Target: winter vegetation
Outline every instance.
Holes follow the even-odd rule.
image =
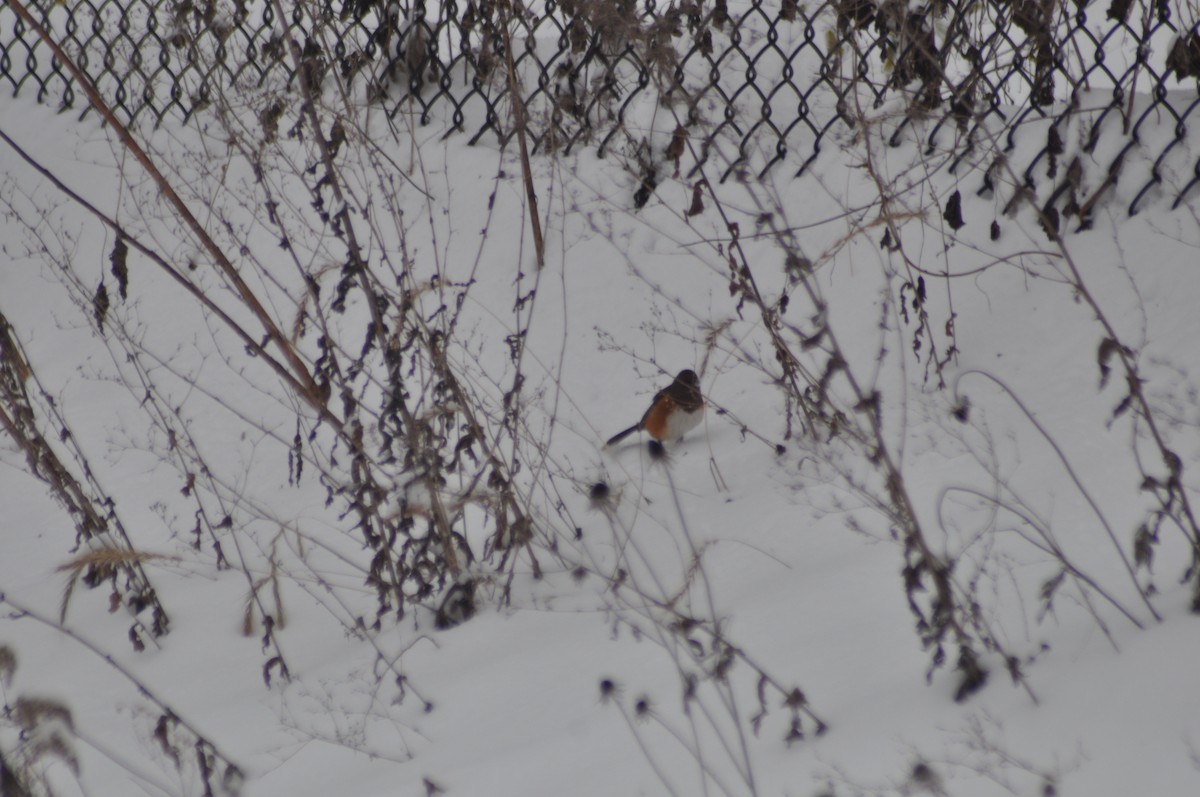
[[[1200,784],[1200,518],[1200,268],[1197,8],[1189,2],[702,2],[422,3],[273,1],[106,4],[90,37],[64,4],[10,1],[1,10],[0,109],[0,795],[1015,795],[1192,795]],[[699,374],[704,419],[680,441],[634,435],[606,447],[683,368]],[[37,54],[53,71],[19,80],[20,58]],[[38,102],[63,89],[74,97],[65,111]],[[147,31],[169,42],[160,60]]]

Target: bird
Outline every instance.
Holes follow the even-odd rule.
[[[699,423],[703,414],[704,400],[700,391],[699,378],[693,370],[686,369],[679,372],[671,384],[657,393],[640,421],[615,435],[607,441],[606,446],[614,445],[635,432],[644,430],[654,439],[661,442],[678,440]]]

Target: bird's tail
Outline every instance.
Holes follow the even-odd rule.
[[[639,422],[615,435],[607,441],[606,446],[612,446],[618,443],[625,438],[637,431],[641,428],[641,423]]]

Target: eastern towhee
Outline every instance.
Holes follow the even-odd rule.
[[[644,430],[653,438],[661,442],[678,440],[699,423],[703,414],[703,401],[697,374],[688,368],[679,373],[671,384],[656,394],[649,408],[639,422],[613,436],[605,445],[612,446],[636,431]]]

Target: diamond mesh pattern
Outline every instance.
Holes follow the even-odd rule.
[[[721,178],[747,168],[763,175],[791,154],[801,173],[813,163],[837,126],[850,126],[862,108],[900,107],[890,140],[922,134],[926,147],[969,157],[1001,130],[1003,151],[1011,151],[1035,120],[1050,121],[1051,135],[1019,169],[1031,188],[1041,176],[1056,180],[1066,126],[1087,109],[1082,154],[1101,152],[1100,141],[1120,138],[1117,154],[1101,166],[1114,181],[1147,129],[1166,126],[1169,135],[1156,135],[1149,174],[1127,175],[1140,184],[1130,212],[1163,185],[1165,172],[1188,177],[1168,198],[1178,206],[1200,181],[1200,159],[1186,164],[1185,134],[1200,105],[1200,31],[1195,4],[1154,0],[927,0],[829,0],[814,4],[777,0],[538,0],[533,6],[505,5],[535,152],[594,144],[601,150],[644,137],[646,102],[672,102],[705,160],[717,141],[732,140],[738,149]],[[315,0],[289,3],[286,25],[304,48],[304,67],[315,84],[327,86],[334,74],[395,116],[405,112],[427,125],[436,107],[449,107],[447,135],[462,131],[473,144],[488,134],[503,142],[511,135],[508,92],[498,0]],[[291,84],[297,78],[270,1],[257,0],[28,0],[27,4],[80,64],[123,120],[188,118],[231,89]],[[36,35],[8,7],[0,7],[0,84],[63,108],[77,107],[83,95]]]

